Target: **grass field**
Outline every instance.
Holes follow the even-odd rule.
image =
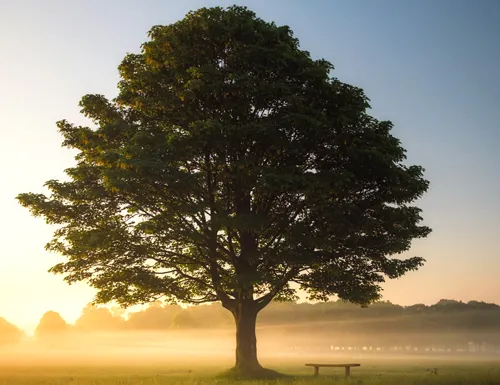
[[[98,359],[81,363],[70,361],[53,360],[24,362],[20,360],[12,361],[5,357],[0,362],[0,385],[69,384],[89,385],[93,384],[168,385],[222,385],[236,382],[217,376],[231,365],[231,361],[226,357],[218,361],[214,360],[210,361],[193,357],[174,361],[170,359],[142,360],[139,356],[135,361],[132,356],[122,363],[105,361]],[[455,384],[485,385],[500,384],[500,360],[482,361],[422,360],[411,359],[399,360],[373,360],[357,359],[362,366],[352,369],[352,376],[348,383],[362,385],[387,385],[406,384],[410,385]],[[268,383],[288,385],[318,385],[345,384],[343,368],[321,368],[319,378],[312,378],[312,368],[304,368],[304,363],[312,359],[302,360],[295,357],[291,359],[262,359],[263,365],[289,375],[287,378],[274,381],[236,381],[242,385],[263,385]],[[426,368],[438,367],[438,375],[426,374]],[[341,362],[353,360],[340,359]]]

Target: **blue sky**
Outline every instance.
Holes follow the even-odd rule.
[[[111,97],[116,94],[117,66],[127,52],[138,52],[151,25],[173,23],[190,10],[205,6],[239,4],[246,5],[264,19],[291,26],[304,48],[316,58],[325,58],[335,65],[334,75],[343,81],[362,87],[371,100],[374,116],[395,122],[394,134],[402,140],[410,162],[423,165],[431,182],[430,191],[419,203],[424,210],[425,222],[435,230],[427,240],[416,242],[412,252],[428,259],[422,270],[386,285],[385,298],[403,304],[435,302],[441,298],[476,299],[500,303],[500,259],[498,243],[500,236],[500,132],[497,115],[500,110],[500,76],[498,70],[500,59],[500,2],[493,0],[389,0],[231,1],[205,1],[59,0],[5,0],[0,3],[0,170],[3,182],[0,187],[0,209],[4,216],[0,231],[0,315],[30,329],[45,310],[57,310],[70,321],[75,319],[86,302],[91,300],[93,292],[84,285],[66,286],[59,277],[50,275],[45,271],[61,258],[43,251],[51,229],[18,205],[14,199],[19,192],[40,191],[45,180],[63,177],[62,171],[72,164],[72,154],[63,148],[54,122],[63,118],[76,123],[85,122],[79,114],[78,102],[85,93],[101,93]]]

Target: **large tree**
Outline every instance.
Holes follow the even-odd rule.
[[[47,248],[67,258],[50,271],[64,274],[67,282],[85,281],[97,289],[96,302],[116,301],[125,306],[161,299],[194,304],[219,300],[234,316],[236,324],[236,371],[245,374],[259,372],[255,330],[257,313],[273,300],[294,299],[299,288],[316,301],[334,295],[362,306],[380,298],[380,284],[386,278],[396,278],[423,265],[422,257],[398,258],[398,254],[409,250],[412,239],[425,237],[431,230],[421,224],[421,210],[411,204],[429,188],[421,167],[405,165],[405,152],[399,140],[391,135],[392,123],[370,117],[368,100],[363,91],[329,76],[334,67],[326,60],[313,60],[308,52],[301,49],[290,28],[263,21],[245,7],[201,8],[172,25],[152,27],[140,54],[128,54],[120,65],[119,95],[111,101],[100,95],[85,95],[81,101],[82,113],[93,121],[94,127],[75,126],[63,120],[57,123],[66,147],[78,150],[75,167],[67,169],[68,181],[49,180],[46,185],[51,195],[28,193],[17,196],[21,204],[57,228]]]

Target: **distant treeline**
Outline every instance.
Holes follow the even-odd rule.
[[[24,336],[24,332],[3,318],[0,317],[0,349],[4,346],[14,345],[19,343]]]
[[[438,334],[441,340],[457,341],[457,337],[462,343],[475,338],[480,334],[488,336],[488,341],[500,343],[500,305],[476,301],[466,303],[453,300],[442,300],[435,304],[428,306],[421,304],[409,306],[401,306],[386,302],[378,302],[366,308],[339,301],[334,301],[323,303],[273,303],[262,311],[258,319],[258,325],[264,334],[268,330],[275,334],[281,334],[298,341],[305,335],[308,341],[330,338],[338,342],[347,343],[362,339],[366,342],[377,343],[382,339],[388,343],[406,343],[417,339],[421,342],[428,338],[433,341]],[[233,319],[230,313],[218,303],[185,308],[175,305],[167,305],[157,302],[143,310],[126,314],[124,310],[88,305],[82,310],[82,314],[73,325],[67,323],[57,312],[49,311],[43,315],[35,332],[35,337],[41,340],[71,333],[90,333],[133,330],[138,331],[229,328],[233,327]],[[21,340],[24,333],[0,317],[0,345],[15,344]]]

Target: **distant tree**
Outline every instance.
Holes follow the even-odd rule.
[[[53,311],[49,311],[44,313],[35,331],[35,337],[40,341],[44,343],[49,345],[58,344],[62,342],[66,338],[69,331],[70,331],[70,327],[62,317],[59,313]]]
[[[200,327],[208,329],[222,327],[233,326],[233,320],[229,312],[217,303],[214,303],[206,305],[195,306],[190,309],[192,315],[199,323]]]
[[[24,334],[21,330],[14,325],[10,323],[6,320],[0,316],[0,348],[5,346],[9,346],[18,344],[21,340]]]
[[[113,315],[110,310],[104,307],[98,307],[89,302],[84,308],[80,317],[75,321],[75,328],[80,331],[107,331],[124,329],[125,321],[124,319]]]
[[[461,301],[452,300],[446,299],[441,299],[435,304],[431,306],[430,307],[431,310],[436,310],[441,312],[445,311],[447,312],[451,312],[459,310],[467,310],[468,306],[467,304]]]
[[[172,329],[194,329],[202,327],[202,321],[196,318],[191,311],[187,310],[183,310],[176,315],[172,321]]]
[[[367,315],[371,317],[380,315],[386,317],[392,317],[401,315],[404,311],[404,307],[393,304],[389,301],[380,301],[373,304],[367,311]]]
[[[424,260],[419,257],[398,260],[397,255],[408,250],[413,239],[426,237],[431,229],[420,225],[422,211],[411,204],[429,188],[421,167],[405,165],[405,152],[399,140],[391,135],[392,123],[370,117],[368,100],[363,91],[330,76],[333,66],[325,60],[313,60],[308,52],[301,49],[290,28],[263,21],[247,8],[236,6],[225,8],[203,8],[170,25],[153,27],[141,53],[127,55],[120,66],[119,96],[111,102],[101,95],[84,95],[80,104],[84,115],[92,120],[96,127],[75,126],[65,121],[57,122],[66,147],[77,150],[77,166],[66,170],[69,181],[47,181],[50,195],[28,193],[18,195],[19,203],[58,227],[48,248],[69,258],[50,270],[64,275],[67,282],[86,281],[98,290],[96,302],[116,301],[125,306],[162,299],[195,304],[218,301],[234,315],[236,326],[236,372],[245,375],[267,374],[258,363],[255,331],[257,314],[274,299],[287,300],[296,298],[294,282],[313,299],[325,300],[334,295],[362,306],[380,298],[380,282],[419,268]]]
[[[473,309],[484,310],[500,310],[500,306],[496,304],[492,303],[488,303],[481,301],[469,301],[467,304],[468,307]]]
[[[127,327],[138,330],[161,330],[170,328],[174,319],[183,309],[177,305],[169,305],[165,306],[160,302],[153,302],[149,307],[142,311],[134,312],[129,315],[127,322]]]
[[[113,316],[116,317],[120,318],[125,319],[127,314],[126,309],[120,306],[113,306],[109,308],[110,311]]]
[[[416,304],[414,305],[408,306],[405,308],[405,312],[408,313],[422,313],[428,310],[428,307],[424,304]]]

